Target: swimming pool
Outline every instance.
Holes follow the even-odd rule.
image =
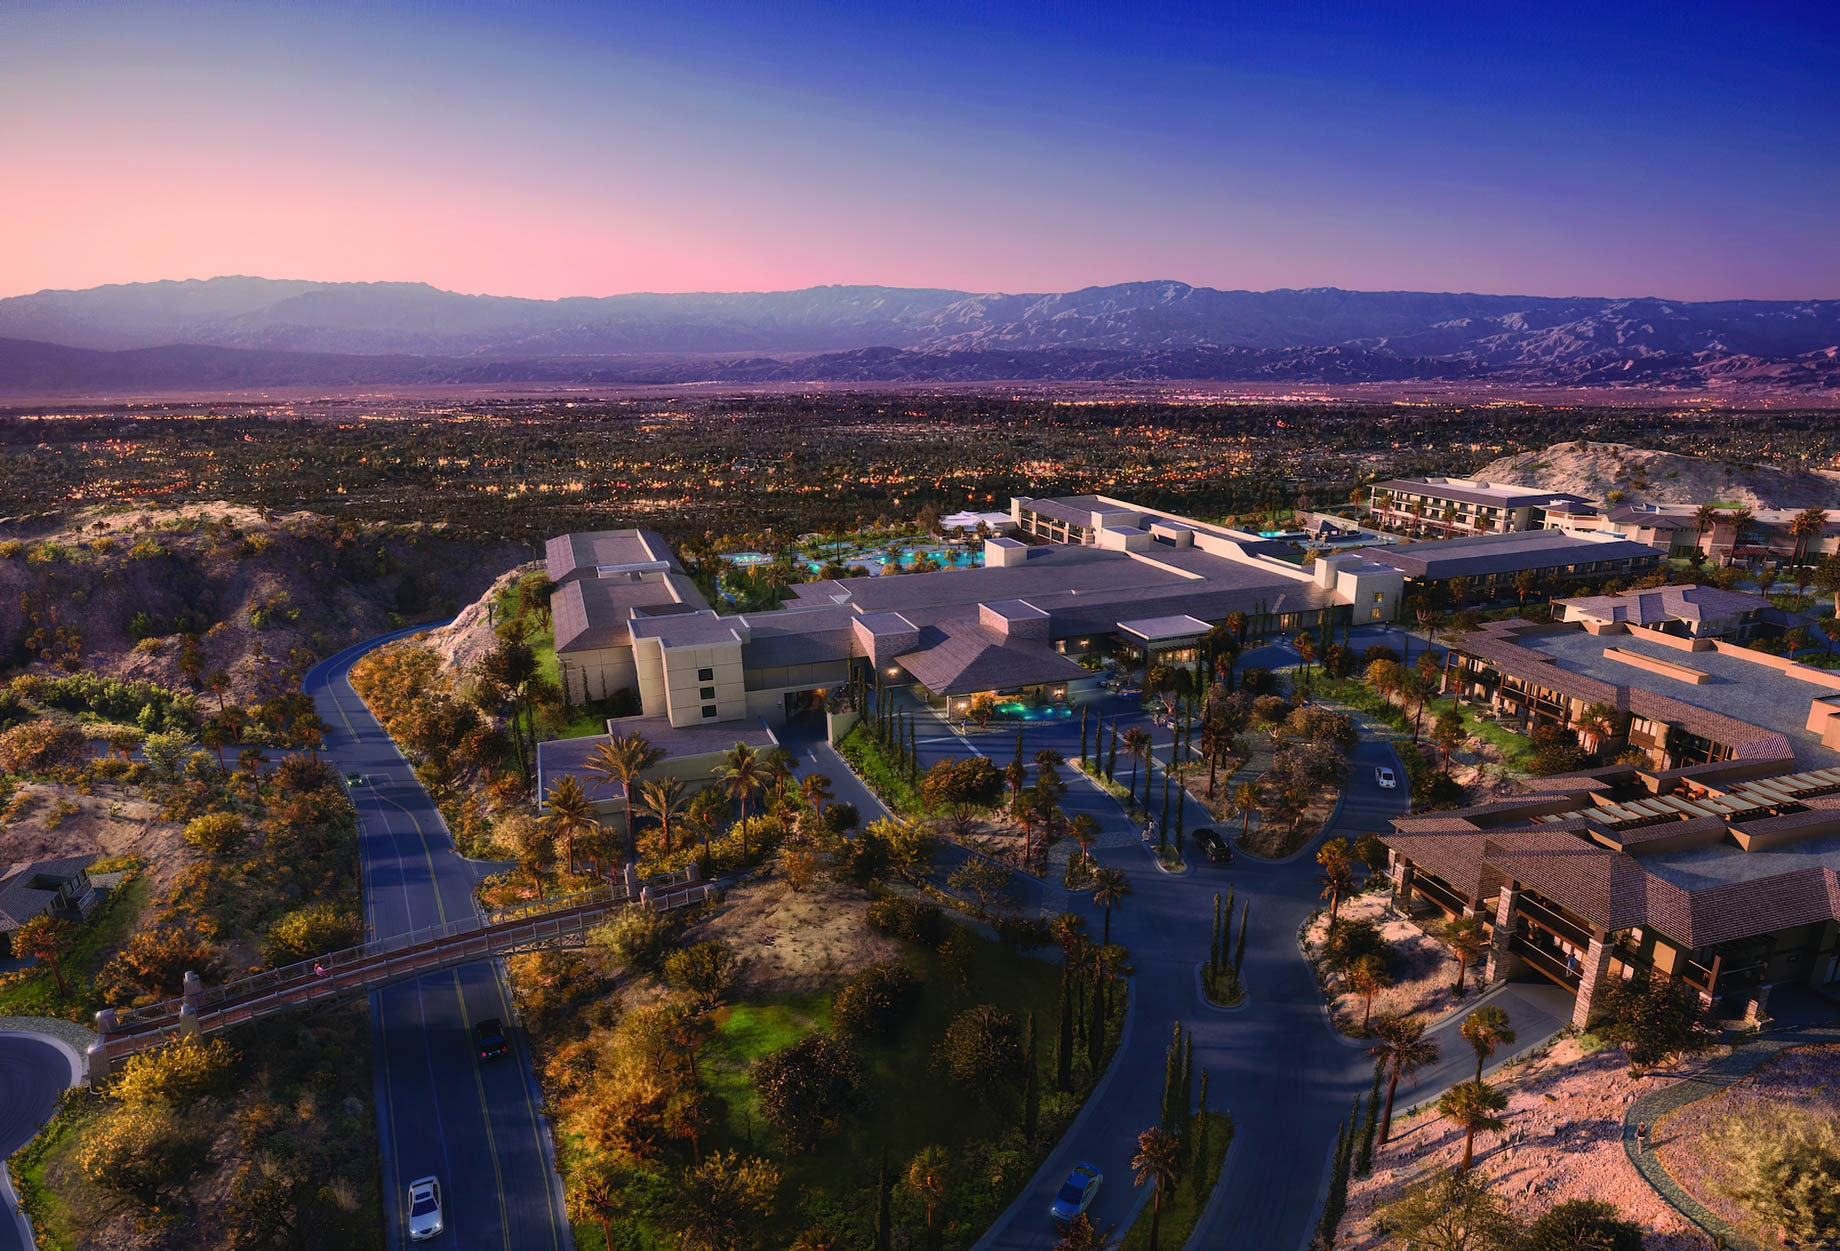
[[[996,708],[1001,715],[1027,721],[1066,718],[1073,716],[1073,709],[1069,707],[1060,707],[1032,706],[1019,701],[1012,700],[999,703]]]

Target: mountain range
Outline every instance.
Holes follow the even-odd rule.
[[[1687,302],[1650,298],[1566,298],[1334,289],[1225,291],[1173,282],[1130,283],[1055,294],[980,294],[946,290],[841,285],[771,293],[641,294],[544,300],[459,294],[416,283],[338,283],[225,277],[50,291],[0,300],[0,389],[11,393],[399,383],[951,382],[1020,379],[1327,382],[1469,381],[1503,385],[1819,391],[1840,387],[1840,300]]]

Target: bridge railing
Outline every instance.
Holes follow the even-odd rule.
[[[565,919],[599,914],[630,899],[625,884],[612,884],[573,894],[499,909],[485,917],[473,916],[384,938],[205,988],[194,994],[112,1012],[104,1033],[138,1033],[176,1019],[188,1001],[200,1018],[236,1003],[268,999],[291,989],[321,985],[356,967],[371,965],[401,953],[446,944],[465,935],[480,934],[545,918]]]

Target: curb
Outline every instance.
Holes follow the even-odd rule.
[[[1204,962],[1195,966],[1194,972],[1197,995],[1203,1008],[1221,1014],[1230,1014],[1240,1012],[1250,1006],[1253,997],[1243,987],[1240,1002],[1231,1006],[1217,1004],[1208,997],[1203,980]]]

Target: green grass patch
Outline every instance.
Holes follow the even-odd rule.
[[[837,750],[857,774],[892,812],[909,817],[929,816],[932,812],[923,802],[917,788],[899,768],[895,760],[876,739],[869,722],[858,721],[837,745]]]
[[[12,976],[16,979],[0,987],[0,1015],[53,1016],[87,1023],[95,1011],[107,1005],[100,1000],[93,979],[109,955],[125,943],[137,927],[151,893],[151,882],[145,876],[130,879],[109,893],[85,922],[71,924],[71,941],[62,964],[70,990],[60,996],[51,970],[42,964]]]
[[[1181,1248],[1190,1238],[1218,1178],[1234,1133],[1234,1124],[1230,1114],[1209,1113],[1208,1158],[1186,1176],[1165,1203],[1158,1219],[1157,1247]],[[1152,1209],[1146,1204],[1120,1244],[1122,1251],[1149,1251]],[[1119,1185],[1130,1185],[1132,1179],[1128,1176],[1117,1179]],[[1114,1184],[1109,1177],[1106,1185]]]
[[[958,1248],[972,1243],[1024,1184],[1084,1097],[1054,1092],[1053,1051],[1060,965],[1028,957],[960,928],[956,936],[974,946],[969,983],[962,986],[934,951],[911,947],[903,957],[920,981],[923,990],[913,1012],[888,1041],[864,1040],[855,1043],[866,1075],[860,1111],[839,1134],[809,1153],[790,1154],[762,1118],[749,1073],[755,1061],[829,1024],[831,997],[829,991],[776,995],[726,1008],[700,1058],[702,1076],[718,1106],[703,1149],[748,1151],[775,1160],[786,1174],[776,1227],[762,1232],[765,1245],[786,1246],[800,1230],[821,1221],[848,1233],[873,1231],[876,1179],[883,1147],[897,1175],[922,1148],[936,1144],[975,1167],[955,1190],[943,1245]],[[1035,1142],[1023,1144],[1019,1134],[1020,1100],[982,1102],[949,1081],[933,1064],[934,1048],[956,1014],[979,1003],[992,1003],[1019,1018],[1035,1015],[1042,1114]],[[918,1204],[899,1189],[895,1199],[896,1227],[919,1231]],[[1075,1085],[1083,1092],[1089,1084],[1083,1052],[1075,1067]],[[1114,1013],[1111,1042],[1115,1042],[1119,1013]]]
[[[60,1109],[35,1138],[13,1154],[8,1167],[23,1210],[31,1220],[41,1251],[72,1251],[81,1244],[93,1222],[89,1218],[94,1205],[108,1200],[83,1181],[72,1156],[84,1139],[86,1130],[104,1113],[104,1102],[81,1088],[66,1095]],[[52,1177],[68,1179],[60,1184],[53,1184]]]

